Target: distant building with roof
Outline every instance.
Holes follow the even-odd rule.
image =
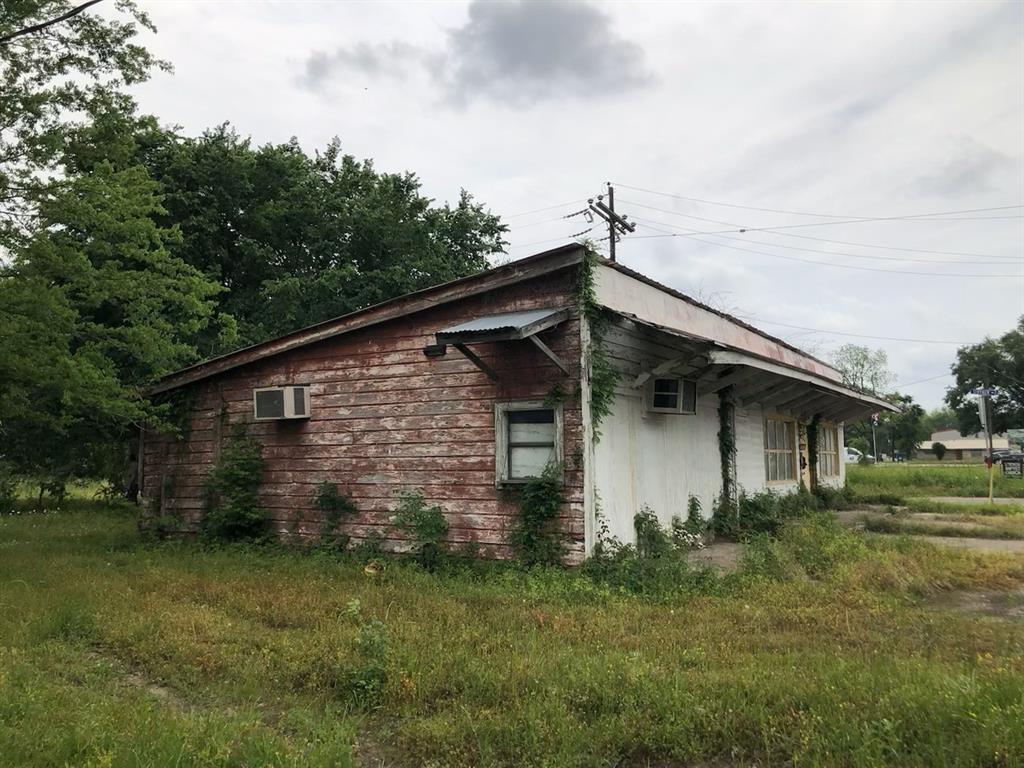
[[[943,461],[983,461],[988,451],[987,439],[983,432],[979,432],[972,435],[962,436],[958,429],[944,429],[932,433],[930,439],[917,445],[918,454],[916,458],[924,460],[937,460],[932,448],[933,443],[942,443],[947,449]],[[993,436],[993,450],[1010,450],[1010,441],[1006,433]]]

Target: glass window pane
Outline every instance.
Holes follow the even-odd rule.
[[[683,398],[682,407],[685,412],[696,412],[696,407],[697,389],[696,382],[690,381],[683,381]]]
[[[509,423],[509,444],[534,443],[541,443],[554,444],[554,423]]]
[[[554,409],[534,409],[532,410],[509,410],[507,414],[509,424],[542,423],[554,424]]]
[[[663,394],[655,393],[653,397],[653,407],[657,408],[676,409],[678,402],[678,394],[671,393]]]
[[[549,463],[555,460],[553,447],[510,447],[509,452],[509,478],[518,479],[540,476]]]
[[[778,454],[772,452],[769,456],[769,471],[768,478],[773,481],[778,479]]]
[[[654,391],[657,393],[675,393],[679,392],[680,382],[678,379],[656,379],[654,385]]]

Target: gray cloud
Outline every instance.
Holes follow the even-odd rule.
[[[597,97],[603,94],[621,93],[645,85],[652,77],[645,69],[643,51],[639,46],[620,37],[612,27],[609,18],[590,5],[574,2],[531,2],[493,3],[477,0],[470,7],[468,24],[450,34],[450,48],[453,67],[448,94],[457,101],[469,101],[479,97],[520,105],[532,101],[558,97],[577,96]]]
[[[348,48],[339,48],[334,53],[314,52],[306,61],[304,70],[299,79],[300,84],[312,90],[321,90],[337,80],[349,77],[358,77],[362,79],[386,77],[401,77],[417,66],[436,72],[440,63],[437,56],[415,46],[399,41],[372,45],[362,42]]]
[[[384,77],[405,78],[421,67],[439,84],[449,102],[460,106],[480,99],[519,107],[555,98],[577,97],[596,98],[628,92],[650,83],[654,79],[645,67],[643,48],[617,35],[609,18],[593,6],[579,2],[490,2],[474,0],[470,6],[467,24],[449,32],[443,52],[433,52],[400,41],[372,44],[362,43],[330,53],[314,52],[307,60],[299,83],[312,90],[322,90],[349,77],[377,78]]]
[[[969,137],[960,137],[948,153],[945,162],[932,173],[921,176],[914,185],[917,191],[931,195],[954,195],[973,194],[987,192],[995,188],[994,179],[1010,168],[1013,161],[1009,156]]]

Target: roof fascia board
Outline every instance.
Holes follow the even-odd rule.
[[[707,306],[681,293],[617,263],[602,261],[597,270],[596,290],[599,303],[611,310],[670,331],[682,332],[694,337],[782,362],[787,366],[809,371],[824,379],[839,382],[842,376],[834,367],[736,318]]]
[[[544,274],[548,274],[582,262],[584,251],[582,246],[565,246],[558,249],[494,268],[484,272],[400,297],[219,357],[173,373],[149,389],[149,394],[158,394],[273,356],[345,333],[358,330],[447,303],[503,288]]]
[[[724,365],[745,365],[792,379],[800,380],[859,402],[875,406],[883,410],[894,411],[898,410],[891,403],[876,397],[858,392],[847,387],[802,370],[791,368],[744,353],[733,351],[716,350],[709,353],[713,362]]]

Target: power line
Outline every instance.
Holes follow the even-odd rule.
[[[567,202],[553,205],[518,213],[503,216],[502,218],[507,219],[515,218],[541,212],[567,207],[585,202],[585,199],[577,199]]]
[[[755,318],[755,322],[765,324],[832,335],[879,340],[916,343],[966,345],[974,344],[978,342],[948,340],[926,339],[880,336],[836,331],[809,327]]]
[[[942,378],[954,376],[953,372],[948,372],[934,376],[906,383],[898,384],[899,388],[904,388],[931,381]]]
[[[1020,278],[1020,275],[1010,274],[947,273],[941,272],[921,272],[917,271],[885,269],[855,265],[838,264],[813,260],[756,250],[727,244],[705,239],[700,237],[692,237],[696,241],[715,246],[765,256],[814,265],[836,268],[880,273],[897,274],[931,277],[1012,279]],[[666,237],[672,235],[653,235],[648,237]]]
[[[856,215],[848,215],[828,214],[760,207],[722,202],[667,193],[628,185],[620,182],[616,182],[619,186],[633,190],[692,202],[765,212],[839,219],[855,219],[859,221],[882,221],[900,219],[924,218],[936,216],[1015,209],[1024,207],[1017,205],[943,212],[892,217],[868,217]],[[831,222],[824,222],[817,225],[829,224]]]
[[[885,261],[912,262],[931,264],[964,264],[987,265],[1005,265],[1009,262],[1005,260],[980,261],[976,260],[950,260],[928,259],[909,257],[891,257],[849,253],[828,250],[786,245],[767,241],[733,237],[725,235],[715,235],[715,237],[738,242],[758,244],[770,247],[844,257],[857,258]],[[639,217],[634,215],[633,218],[639,221],[676,229],[680,228],[668,223]],[[659,230],[670,234],[668,230]]]
[[[737,229],[708,232],[698,232],[694,234],[724,234],[754,232],[771,232],[789,229],[855,223],[910,220],[927,222],[957,220],[971,220],[966,218],[952,219],[943,219],[925,218],[931,216],[938,216],[947,214],[991,210],[1004,210],[1008,208],[1024,208],[1024,206],[1012,206],[996,208],[941,212],[930,214],[920,214],[879,218],[870,218],[848,219],[840,221],[807,223],[759,227],[747,227],[732,222],[673,211],[648,205],[630,200],[621,200],[630,204],[649,209],[682,217],[736,228]],[[1018,215],[1009,218],[1024,218]]]

